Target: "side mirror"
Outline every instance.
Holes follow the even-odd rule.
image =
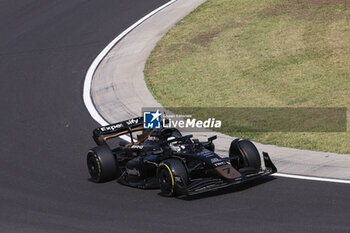
[[[208,138],[208,142],[212,142],[213,140],[217,139],[217,136],[215,135],[213,136]]]

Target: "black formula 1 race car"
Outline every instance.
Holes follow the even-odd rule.
[[[269,175],[278,171],[267,154],[263,151],[263,158],[266,168],[262,170],[260,155],[253,143],[248,140],[235,139],[231,143],[228,157],[222,157],[214,152],[215,148],[213,142],[216,136],[210,138],[205,142],[201,142],[190,135],[183,136],[176,128],[144,129],[142,116],[122,122],[98,128],[93,131],[93,138],[98,146],[90,150],[87,155],[87,166],[93,182],[104,182],[117,179],[119,183],[134,187],[146,189],[151,188],[160,188],[161,194],[165,196],[186,195],[193,195],[230,186]],[[107,145],[107,140],[129,134],[131,143],[122,143],[112,149]],[[133,137],[136,132],[139,132],[136,141]]]

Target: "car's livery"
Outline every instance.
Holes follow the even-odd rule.
[[[263,159],[266,167],[262,170],[260,155],[253,143],[248,140],[235,139],[231,143],[228,157],[222,157],[215,153],[214,141],[216,136],[210,138],[204,143],[196,139],[192,139],[192,135],[183,135],[175,128],[143,129],[143,117],[137,117],[129,120],[98,128],[93,131],[93,138],[98,146],[88,151],[87,163],[91,179],[96,182],[104,182],[117,179],[119,183],[139,188],[160,188],[162,194],[167,196],[182,195],[191,195],[230,186],[275,173],[277,170],[267,153],[263,152]],[[107,140],[129,134],[132,143],[123,143],[112,149],[107,145]],[[137,136],[137,140],[133,137],[136,132],[141,132]]]

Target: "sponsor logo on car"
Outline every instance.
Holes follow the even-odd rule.
[[[159,141],[159,138],[158,137],[150,136],[148,138],[149,141]]]
[[[108,125],[110,126],[101,127],[100,129],[102,132],[109,131],[113,131],[115,130],[123,127],[123,124],[121,123],[117,123],[119,124]]]
[[[216,158],[212,158],[211,161],[211,163],[216,163],[222,161],[220,159]]]
[[[228,164],[227,163],[223,161],[221,162],[215,163],[214,165],[215,167],[224,165]]]
[[[139,119],[131,119],[126,122],[126,123],[128,126],[139,123]]]
[[[139,170],[135,169],[137,168],[131,169],[126,168],[126,172],[130,175],[140,176],[140,174]]]
[[[132,144],[131,149],[143,149],[144,146],[142,145],[133,145]]]

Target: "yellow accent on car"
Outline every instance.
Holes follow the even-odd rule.
[[[239,148],[239,150],[244,158],[245,158],[244,161],[245,164],[248,165],[246,161],[246,156],[243,151]]]
[[[175,181],[174,183],[174,178],[171,170],[169,166],[163,163],[162,163],[158,166],[165,166],[168,170],[170,174],[172,183],[172,185],[171,192],[167,195],[171,196],[173,194],[174,190],[174,185]]]
[[[89,149],[88,153],[92,153],[97,163],[99,172],[99,176],[101,176],[102,169],[101,168],[100,162],[97,155],[94,151],[90,150]]]

